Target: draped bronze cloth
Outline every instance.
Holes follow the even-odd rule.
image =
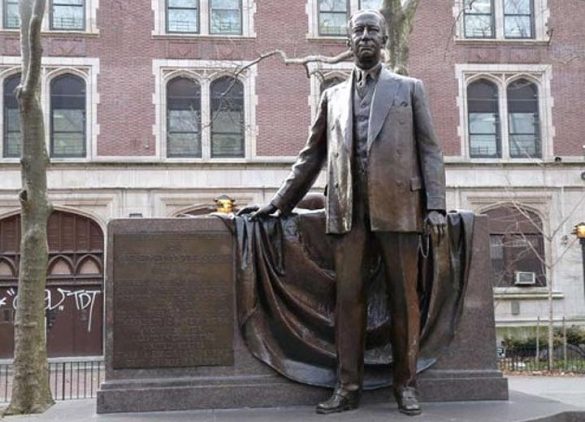
[[[335,282],[332,241],[325,233],[325,210],[306,211],[300,210],[297,214],[279,218],[273,217],[261,221],[251,222],[245,217],[235,217],[238,250],[237,293],[238,321],[246,344],[254,356],[291,380],[315,386],[333,387],[336,382],[336,362],[334,336]],[[469,212],[448,213],[448,238],[439,245],[432,237],[421,236],[419,285],[421,312],[421,349],[417,368],[419,372],[431,366],[453,337],[462,308],[471,253],[471,239],[473,228],[473,214]],[[365,358],[364,389],[372,389],[392,385],[391,367],[390,320],[382,265],[379,256],[371,256],[368,287],[368,321]]]

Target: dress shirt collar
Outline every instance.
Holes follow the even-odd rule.
[[[356,74],[357,82],[361,82],[367,75],[369,75],[375,83],[378,79],[382,68],[382,64],[380,61],[378,64],[373,67],[369,69],[362,69],[358,67],[356,67]]]

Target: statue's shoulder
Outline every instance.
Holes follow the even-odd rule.
[[[421,82],[419,79],[408,76],[401,75],[393,72],[388,69],[384,69],[384,71],[388,74],[391,79],[401,84],[413,86]]]

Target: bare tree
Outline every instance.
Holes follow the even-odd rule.
[[[49,161],[45,145],[45,133],[42,107],[40,100],[40,80],[42,55],[41,34],[41,25],[47,0],[19,0],[19,9],[21,21],[21,41],[22,71],[21,82],[16,93],[19,103],[22,140],[22,157],[21,161],[22,189],[19,195],[21,206],[21,229],[22,233],[18,291],[19,299],[15,321],[14,380],[11,402],[5,414],[26,414],[43,412],[53,404],[49,384],[44,307],[46,276],[48,259],[47,224],[51,209],[47,194],[47,183],[46,170]]]
[[[527,210],[522,197],[518,195],[510,178],[506,175],[506,185],[507,198],[497,205],[511,208],[530,228],[530,232],[539,234],[543,241],[542,249],[530,236],[518,229],[517,223],[511,221],[509,234],[513,234],[512,242],[522,241],[523,249],[519,250],[512,261],[508,262],[508,266],[513,268],[516,263],[528,256],[536,260],[544,269],[544,276],[546,280],[548,313],[547,347],[548,365],[550,370],[554,369],[554,323],[553,288],[556,281],[554,277],[556,268],[561,265],[566,254],[570,251],[577,240],[576,238],[570,239],[565,237],[567,232],[567,225],[582,209],[585,202],[585,191],[581,194],[572,208],[561,215],[559,222],[553,223],[550,213],[546,212],[544,216],[546,223]],[[545,172],[545,165],[534,163]],[[505,268],[506,275],[510,277],[510,268]],[[505,280],[498,280],[495,286],[502,282]],[[503,247],[510,246],[504,243]],[[561,246],[555,249],[555,245]]]
[[[399,74],[408,75],[409,45],[409,37],[413,29],[414,19],[420,0],[384,0],[381,12],[386,17],[388,40],[386,47],[386,60],[387,66]]]

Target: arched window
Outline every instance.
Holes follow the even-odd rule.
[[[74,31],[83,31],[85,28],[85,0],[51,0],[51,30]]]
[[[3,29],[16,29],[20,27],[20,22],[18,4],[18,0],[4,0],[4,8],[3,12],[4,16]]]
[[[14,157],[20,157],[21,153],[20,118],[18,103],[15,94],[15,89],[20,83],[20,73],[9,77],[4,80],[3,93],[3,128],[3,157],[7,158]]]
[[[519,79],[509,84],[507,90],[508,112],[510,152],[510,156],[514,158],[540,158],[542,155],[541,149],[539,116],[538,89],[535,84],[525,79]]]
[[[52,80],[50,85],[51,127],[51,157],[86,157],[86,89],[85,82],[82,78],[69,74],[56,77]]]
[[[493,283],[495,287],[528,286],[545,286],[546,282],[544,266],[544,244],[542,232],[542,222],[538,215],[521,207],[510,204],[486,211],[489,219],[489,224],[491,259],[494,271],[494,278]]]
[[[345,81],[345,79],[341,77],[337,76],[329,78],[328,78],[323,81],[320,86],[320,91],[321,93],[325,91],[325,90],[329,88]]]
[[[211,158],[226,157],[244,157],[245,152],[244,143],[245,134],[244,127],[244,89],[243,85],[239,80],[229,77],[222,77],[212,82],[211,87]]]
[[[199,85],[193,80],[183,77],[178,77],[169,81],[167,85],[167,157],[201,157],[201,90]]]
[[[496,158],[501,157],[500,129],[499,112],[498,89],[496,85],[490,81],[484,79],[480,79],[470,84],[467,89],[468,109],[469,142],[470,154],[471,158]]]

